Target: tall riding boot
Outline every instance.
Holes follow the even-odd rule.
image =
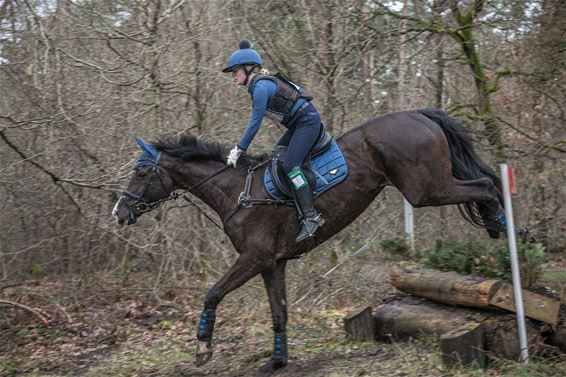
[[[320,214],[314,209],[313,204],[314,200],[312,190],[307,179],[299,166],[297,166],[290,171],[287,175],[288,181],[300,216],[299,217],[302,222],[302,228],[297,237],[295,242],[300,242],[307,238],[312,237],[317,229],[324,224],[324,220]]]
[[[314,200],[313,195],[309,185],[305,187],[294,191],[294,196],[297,203],[300,208],[300,211],[302,215],[302,227],[296,239],[296,242],[300,242],[313,236],[317,229],[325,223],[325,222],[321,215],[314,208],[313,204]]]

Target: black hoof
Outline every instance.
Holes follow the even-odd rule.
[[[280,369],[286,366],[287,364],[286,362],[280,361],[270,360],[269,362],[263,365],[259,368],[259,371],[263,374],[270,374],[275,372],[275,371]]]
[[[491,229],[487,229],[488,235],[489,233],[490,238],[495,239],[499,239],[500,237],[501,232],[497,230]]]

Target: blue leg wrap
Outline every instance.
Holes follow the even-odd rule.
[[[287,337],[285,332],[280,333],[275,333],[274,342],[274,351],[272,356],[272,360],[278,362],[287,363],[287,356],[288,358],[287,349]]]
[[[211,341],[214,328],[215,318],[216,320],[215,314],[215,310],[210,309],[208,310],[204,310],[201,314],[198,326],[197,335],[197,339],[201,341]]]
[[[498,210],[496,217],[496,221],[499,225],[500,230],[503,234],[507,234],[507,230],[506,226],[507,222],[506,217],[504,212],[500,210],[499,212]]]
[[[497,219],[500,225],[504,227],[506,226],[506,218],[504,213],[500,211],[497,214]]]

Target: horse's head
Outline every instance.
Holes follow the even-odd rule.
[[[136,140],[143,152],[140,158],[133,168],[133,174],[126,188],[112,210],[112,215],[120,225],[124,224],[129,225],[136,223],[138,217],[142,214],[150,211],[156,208],[160,205],[162,200],[167,198],[173,189],[173,184],[171,179],[160,168],[161,153],[154,147],[149,145],[140,138],[136,136]]]

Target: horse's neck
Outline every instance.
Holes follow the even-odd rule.
[[[175,179],[175,185],[180,188],[185,189],[189,189],[193,186],[198,185],[189,191],[196,196],[218,213],[222,218],[234,209],[237,203],[238,193],[244,189],[245,177],[241,169],[236,169],[230,168],[223,171],[209,180],[199,185],[200,183],[219,171],[226,165],[221,162],[211,161],[185,163],[177,172]]]

